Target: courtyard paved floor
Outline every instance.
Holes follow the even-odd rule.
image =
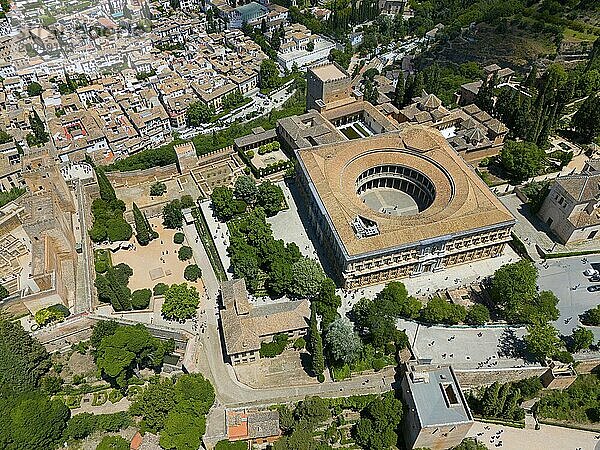
[[[301,198],[297,191],[295,183],[286,184],[285,182],[280,182],[276,184],[281,187],[288,205],[288,209],[280,212],[276,215],[266,219],[270,225],[275,239],[281,239],[287,242],[295,242],[303,255],[316,258],[317,254],[311,238],[304,225],[299,212],[299,208],[305,208]]]
[[[476,438],[490,449],[499,448],[506,450],[593,450],[600,449],[599,441],[596,433],[541,424],[540,430],[526,429],[521,429],[479,422],[475,422],[467,436]],[[499,440],[503,445],[496,447]],[[493,440],[491,436],[498,436]]]
[[[111,255],[113,266],[124,262],[134,270],[127,286],[133,291],[137,289],[150,288],[160,282],[168,284],[187,282],[183,276],[184,268],[191,262],[178,260],[177,252],[182,245],[174,244],[173,237],[178,230],[164,229],[161,218],[153,218],[148,220],[153,229],[159,233],[159,238],[152,241],[146,246],[140,246],[133,236],[130,241],[135,249],[125,250],[121,249]],[[199,291],[202,287],[200,282],[195,283],[186,283],[196,286]],[[163,274],[157,279],[155,274]],[[188,245],[185,241],[183,245]]]

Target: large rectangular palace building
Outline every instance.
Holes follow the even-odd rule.
[[[447,267],[500,255],[508,241],[515,219],[477,175],[450,146],[438,130],[418,125],[404,125],[398,130],[365,138],[297,149],[299,183],[307,200],[310,219],[339,283],[350,289],[400,278],[441,270]]]

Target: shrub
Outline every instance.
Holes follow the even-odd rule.
[[[107,263],[103,260],[97,260],[94,265],[96,273],[103,273],[107,271],[108,267]]]
[[[104,436],[96,448],[96,450],[129,450],[130,446],[129,442],[120,436]]]
[[[65,398],[65,402],[66,406],[70,409],[74,409],[80,407],[82,399],[82,395],[70,395]]]
[[[112,404],[119,402],[123,397],[123,395],[120,390],[116,389],[111,389],[108,393],[108,399]]]
[[[178,257],[180,261],[186,261],[192,258],[193,254],[191,247],[187,246],[183,246],[179,249],[178,253]]]
[[[262,343],[260,350],[260,356],[270,358],[274,357],[280,354],[284,351],[287,346],[288,342],[288,336],[284,332],[279,334],[275,335],[272,342]]]
[[[163,283],[158,283],[154,286],[153,291],[153,295],[155,296],[164,295],[164,293],[168,290],[169,286],[167,284]]]
[[[202,271],[197,265],[193,264],[187,266],[184,271],[184,278],[189,281],[191,282],[195,282],[196,280],[202,276]]]
[[[374,359],[372,363],[372,367],[375,371],[379,371],[386,367],[387,363],[387,361],[383,358],[376,358],[378,359]]]
[[[102,391],[100,392],[95,392],[93,393],[92,406],[100,406],[104,404],[105,404],[108,399],[108,396],[106,392]]]
[[[306,342],[304,338],[302,336],[295,341],[293,345],[296,350],[300,350],[305,348],[306,346]]]
[[[57,376],[49,376],[47,375],[41,379],[41,389],[46,392],[50,394],[54,394],[58,393],[61,389],[63,381],[61,377]]]
[[[246,152],[246,156],[250,159],[251,159],[255,156],[255,152],[253,150],[249,150]]]
[[[142,289],[133,291],[131,301],[133,309],[140,310],[148,308],[152,294],[151,289]]]
[[[570,352],[569,352],[565,350],[560,350],[562,351],[558,351],[554,356],[554,359],[563,363],[573,363],[574,359]]]
[[[489,311],[487,307],[481,304],[473,304],[467,312],[465,322],[470,325],[477,326],[483,325],[490,320],[490,315]]]
[[[174,243],[179,245],[183,243],[185,239],[185,235],[183,233],[179,232],[178,232],[174,234],[173,241]]]
[[[319,373],[317,376],[317,379],[319,383],[323,383],[325,381],[325,377],[323,373]]]
[[[150,195],[153,196],[161,196],[166,193],[167,189],[166,184],[161,182],[157,182],[153,184],[152,184],[150,188]]]
[[[134,385],[133,386],[129,386],[127,390],[127,397],[129,400],[133,400],[137,395],[143,391],[143,387]]]

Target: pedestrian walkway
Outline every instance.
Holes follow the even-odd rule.
[[[600,441],[596,439],[597,433],[541,424],[540,430],[522,429],[480,422],[476,422],[468,433],[468,437],[473,437],[491,449],[496,448],[507,450],[593,450],[599,448]]]

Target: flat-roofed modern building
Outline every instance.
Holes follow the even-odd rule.
[[[309,219],[326,254],[332,271],[341,285],[351,289],[443,269],[450,266],[500,255],[510,238],[510,232],[516,220],[475,173],[449,145],[438,131],[425,126],[405,125],[399,130],[360,139],[343,141],[296,150],[299,183],[307,199]]]
[[[406,449],[425,448],[436,450],[449,449],[459,445],[469,431],[474,422],[471,412],[453,370],[450,366],[442,366],[413,363],[407,363],[404,368],[404,374],[401,382],[402,396],[407,408],[407,412],[403,422],[403,429]]]

